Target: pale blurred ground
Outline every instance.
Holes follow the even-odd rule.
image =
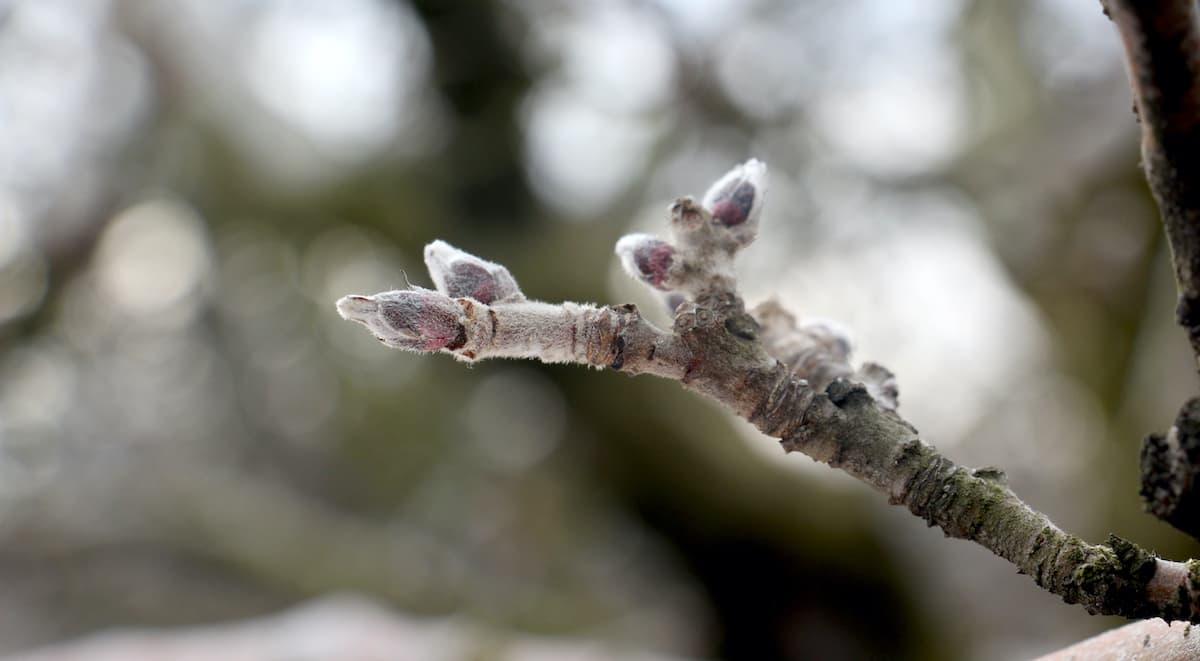
[[[775,294],[798,313],[837,319],[858,338],[859,356],[888,364],[900,377],[902,409],[930,441],[964,464],[1004,466],[1017,493],[1066,528],[1099,542],[1110,530],[1178,558],[1197,554],[1197,546],[1139,511],[1135,462],[1141,436],[1165,426],[1197,385],[1183,336],[1172,327],[1173,286],[1153,206],[1137,168],[1136,131],[1116,37],[1096,2],[1070,0],[628,1],[179,0],[0,0],[0,653],[109,630],[211,625],[261,617],[330,593],[357,593],[396,610],[400,636],[436,616],[521,639],[561,638],[673,656],[743,658],[1013,658],[1043,653],[1119,623],[1063,604],[979,546],[949,540],[840,473],[781,452],[775,443],[667,382],[512,362],[473,367],[386,350],[333,312],[338,295],[428,283],[419,249],[437,237],[510,267],[530,297],[657,304],[619,273],[610,246],[629,229],[661,230],[667,203],[753,155],[772,167],[761,240],[741,262],[749,302]]]

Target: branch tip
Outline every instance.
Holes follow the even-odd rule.
[[[343,319],[365,323],[366,320],[377,311],[378,307],[373,298],[368,296],[356,295],[347,295],[339,299],[336,303],[336,307],[340,315]]]
[[[766,167],[753,159],[734,168],[710,188],[701,205],[682,197],[671,208],[672,242],[639,233],[622,238],[615,247],[626,271],[663,293],[676,311],[672,331],[660,330],[627,305],[599,307],[568,302],[553,304],[525,300],[508,270],[437,240],[426,248],[425,259],[438,291],[418,288],[344,297],[336,303],[341,316],[365,325],[388,346],[415,351],[449,353],[466,362],[496,357],[529,358],[662,376],[720,402],[765,433],[780,439],[785,450],[802,452],[858,478],[950,536],[975,541],[1009,561],[1048,590],[1093,611],[1136,617],[1152,616],[1200,618],[1190,604],[1200,603],[1200,565],[1166,562],[1123,540],[1111,538],[1107,546],[1090,544],[1064,532],[1015,496],[998,469],[967,470],[919,439],[917,430],[895,412],[897,392],[895,375],[874,362],[852,368],[850,335],[836,323],[817,320],[800,323],[776,302],[765,303],[747,314],[733,276],[732,257],[754,238],[766,188]],[[1187,406],[1171,433],[1154,447],[1191,443],[1200,449],[1200,405]],[[1178,462],[1160,461],[1172,476]]]

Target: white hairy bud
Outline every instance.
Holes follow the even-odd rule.
[[[480,258],[454,247],[443,241],[438,240],[426,245],[424,253],[425,262],[437,290],[452,298],[468,297],[484,303],[521,301],[525,299],[514,278],[506,268],[500,265]]]
[[[702,207],[711,217],[714,228],[725,232],[738,247],[752,243],[757,234],[758,222],[767,188],[766,165],[756,159],[751,159],[734,168],[712,185],[703,198]]]
[[[627,273],[653,287],[662,291],[669,291],[678,288],[681,265],[678,258],[678,252],[672,244],[647,234],[631,234],[623,237],[617,242],[615,251]]]
[[[384,344],[391,347],[420,352],[431,352],[443,349],[454,350],[466,342],[466,319],[462,307],[451,298],[434,291],[415,287],[410,289],[384,292],[369,296],[349,295],[337,300],[337,309],[343,318],[363,324]]]

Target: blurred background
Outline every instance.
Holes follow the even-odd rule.
[[[598,658],[1018,658],[1052,650],[1119,623],[1062,603],[980,547],[944,537],[845,475],[793,454],[671,382],[512,361],[476,365],[388,350],[334,312],[336,297],[428,283],[420,248],[436,237],[508,266],[531,298],[639,304],[667,320],[658,303],[617,271],[611,245],[628,230],[662,231],[669,201],[703,189],[733,164],[754,155],[772,167],[761,240],[740,264],[748,303],[776,295],[796,313],[838,319],[855,334],[859,358],[881,361],[898,373],[903,413],[956,461],[1005,467],[1016,492],[1063,527],[1099,542],[1110,530],[1179,559],[1200,549],[1140,510],[1136,462],[1142,435],[1165,428],[1197,385],[1184,335],[1172,326],[1174,289],[1155,210],[1137,166],[1137,132],[1116,35],[1095,0],[753,0],[446,0],[0,0],[0,654],[85,638],[73,648],[85,659],[97,632],[194,631],[194,639],[318,609],[304,634],[314,641],[361,616],[396,624],[385,658],[564,658],[600,649]]]

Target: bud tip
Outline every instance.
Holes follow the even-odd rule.
[[[344,319],[366,323],[365,322],[370,316],[376,313],[378,309],[378,305],[372,297],[359,295],[349,295],[341,298],[336,302],[336,306],[339,313]]]
[[[751,159],[735,167],[710,187],[703,201],[704,208],[709,211],[716,222],[727,227],[733,227],[748,223],[752,224],[756,220],[763,196],[766,191],[766,164],[756,159]]]
[[[675,248],[669,243],[645,234],[632,234],[623,237],[616,243],[616,251],[625,269],[629,274],[658,289],[669,290],[668,281],[672,274],[672,268],[675,264]]]

